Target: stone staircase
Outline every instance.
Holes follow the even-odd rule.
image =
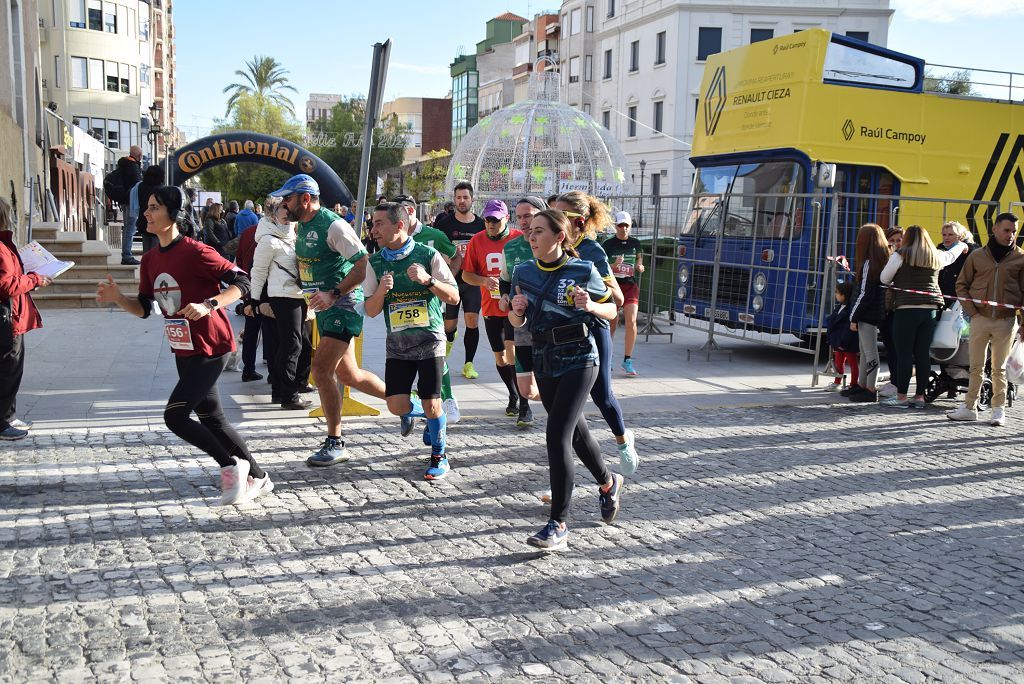
[[[49,287],[35,290],[31,297],[39,309],[99,308],[109,306],[95,302],[96,284],[110,274],[129,298],[137,293],[139,281],[139,266],[120,266],[120,255],[113,255],[110,248],[103,240],[87,240],[84,232],[60,230],[60,224],[52,223],[33,224],[32,239],[37,241],[58,259],[75,262],[75,266],[57,278]],[[120,229],[112,226],[107,229]]]

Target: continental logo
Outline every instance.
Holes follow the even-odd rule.
[[[779,44],[775,45],[773,49],[773,55],[777,55],[778,53],[796,49],[802,48],[806,46],[806,41],[793,42],[795,43]]]
[[[998,138],[974,196],[974,202],[992,201],[1004,204],[1015,201],[1024,202],[1024,134],[1018,134],[1014,142],[1010,145],[1011,133],[1002,133]],[[972,204],[967,213],[968,226],[976,238],[980,237],[977,215],[979,211],[984,210],[984,226],[991,227],[995,214],[1000,208],[994,205],[984,206]],[[1012,179],[1017,198],[1002,197]]]
[[[711,137],[716,131],[723,111],[726,105],[727,99],[726,72],[724,64],[718,68],[712,78],[704,99],[704,107],[706,134]]]
[[[858,126],[851,119],[847,119],[841,127],[841,132],[845,141],[850,142],[856,136],[868,139],[878,139],[905,144],[925,145],[927,135],[919,132],[900,130],[882,126],[872,127],[862,125]]]
[[[178,166],[185,173],[194,174],[213,161],[227,158],[242,161],[259,162],[261,157],[273,159],[292,165],[306,173],[312,173],[316,167],[316,162],[310,156],[304,156],[299,160],[301,148],[295,145],[277,142],[229,141],[222,139],[207,146],[186,152],[178,158]]]

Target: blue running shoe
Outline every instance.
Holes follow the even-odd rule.
[[[320,467],[329,466],[349,460],[343,441],[339,438],[327,437],[319,450],[307,459],[307,465]]]
[[[400,416],[401,426],[401,436],[406,437],[413,431],[415,424],[415,418],[406,415]]]
[[[437,481],[445,478],[450,470],[449,462],[447,456],[435,454],[431,456],[430,464],[425,473],[425,479],[428,481]]]
[[[527,539],[527,544],[546,551],[550,551],[562,549],[567,547],[568,527],[552,519],[548,521],[545,527],[535,534]]]
[[[603,523],[610,524],[615,520],[620,508],[621,493],[625,482],[621,474],[613,474],[612,484],[608,492],[599,491],[599,502]]]
[[[625,359],[622,364],[622,368],[626,375],[632,377],[637,376],[637,372],[634,367],[632,359]]]

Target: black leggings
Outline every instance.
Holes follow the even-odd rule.
[[[611,481],[612,475],[603,461],[598,444],[589,432],[583,413],[583,407],[598,375],[598,367],[593,366],[568,372],[558,377],[538,377],[537,382],[543,404],[548,414],[546,430],[546,440],[552,496],[550,518],[564,523],[568,513],[574,482],[573,452],[577,454],[600,486]]]
[[[599,357],[599,374],[590,393],[591,398],[601,413],[612,432],[616,436],[623,436],[626,431],[622,411],[618,401],[612,389],[611,367],[613,352],[612,338],[608,327],[594,326],[593,331]]]
[[[199,356],[175,357],[179,380],[172,391],[164,412],[165,425],[176,435],[214,458],[221,468],[236,465],[236,457],[249,461],[251,475],[256,478],[263,477],[264,473],[249,452],[244,441],[227,421],[222,409],[216,383],[226,364],[226,355],[211,357]],[[190,418],[193,410],[199,418],[198,422]]]
[[[305,387],[308,377],[298,375],[305,365],[306,371],[310,362],[303,363],[302,358],[305,348],[304,331],[307,306],[303,298],[271,297],[269,303],[274,314],[277,333],[277,343],[271,366],[272,394],[281,401],[288,401],[296,397],[299,389]]]

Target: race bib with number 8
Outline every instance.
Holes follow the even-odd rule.
[[[165,334],[172,349],[193,351],[194,347],[191,334],[189,321],[184,318],[176,318],[174,319],[165,319]]]
[[[412,328],[429,327],[429,318],[425,299],[405,302],[394,302],[389,305],[389,320],[391,331],[395,332]]]

